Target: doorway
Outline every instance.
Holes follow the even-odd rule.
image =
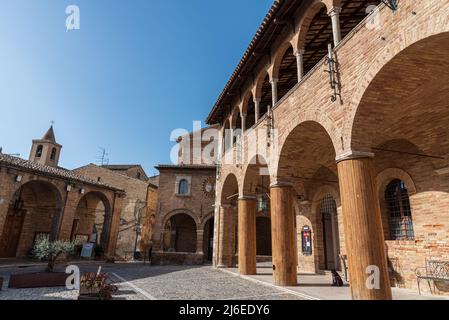
[[[16,254],[22,230],[26,214],[26,210],[18,210],[10,209],[7,216],[4,226],[3,233],[0,243],[0,258],[7,258],[16,257]]]
[[[204,232],[203,246],[204,245],[203,251],[205,255],[205,259],[207,262],[211,262],[213,258],[213,252],[214,222],[214,218],[210,218],[205,225]]]
[[[320,205],[320,213],[322,218],[323,232],[323,238],[325,266],[325,270],[336,270],[341,271],[341,263],[339,258],[340,252],[339,230],[338,225],[338,218],[336,201],[331,195],[327,195],[321,200]]]

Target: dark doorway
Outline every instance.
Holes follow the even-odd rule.
[[[210,218],[205,225],[203,245],[204,245],[203,251],[205,256],[205,260],[208,262],[211,262],[213,258],[213,249],[214,229],[214,218]]]
[[[340,253],[339,233],[338,226],[337,206],[335,200],[331,195],[328,195],[320,201],[320,212],[322,217],[324,249],[325,267],[326,270],[341,270],[341,265],[339,257]]]
[[[257,255],[260,256],[272,256],[271,231],[271,221],[269,217],[257,217],[256,222],[256,233]]]

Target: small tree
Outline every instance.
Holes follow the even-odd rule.
[[[35,244],[34,251],[34,255],[39,259],[48,259],[48,263],[47,267],[45,271],[48,272],[53,272],[56,262],[60,255],[70,255],[74,254],[76,244],[74,242],[62,241],[51,241],[48,239],[42,239]]]

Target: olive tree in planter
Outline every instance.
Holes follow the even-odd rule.
[[[72,242],[64,241],[51,241],[48,239],[42,239],[35,245],[34,249],[34,253],[35,257],[41,260],[48,259],[48,263],[45,271],[50,273],[54,272],[55,265],[58,258],[62,255],[70,256],[74,254],[75,250],[76,243]]]

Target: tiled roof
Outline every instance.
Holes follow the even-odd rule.
[[[215,170],[216,168],[216,166],[212,165],[159,165],[154,168],[159,169],[187,169],[185,170],[190,169],[209,170]]]
[[[101,167],[112,170],[126,170],[137,167],[142,167],[139,165],[102,165]]]
[[[57,167],[57,168],[44,165],[30,161],[8,155],[2,154],[0,152],[0,165],[2,165],[14,168],[21,170],[34,172],[38,174],[47,175],[54,177],[59,178],[73,182],[77,182],[84,183],[118,191],[123,191],[112,186],[102,183],[81,175],[76,174],[69,170],[63,168]]]

